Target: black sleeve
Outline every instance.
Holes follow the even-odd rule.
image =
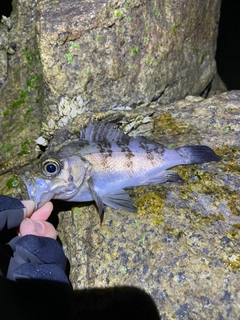
[[[6,196],[0,195],[0,231],[4,229],[4,227],[7,227],[8,229],[19,226],[22,221],[24,217],[24,213],[23,209],[24,207],[21,201],[15,198],[13,198]]]
[[[66,265],[67,260],[63,251],[59,243],[55,240],[51,238],[32,235],[28,235],[19,238],[12,247],[13,251],[13,257],[11,258],[8,270],[7,278],[11,280],[26,279],[30,279],[47,280],[58,281],[64,283],[69,284],[69,281],[65,273]]]

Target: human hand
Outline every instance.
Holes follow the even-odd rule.
[[[5,245],[12,249],[12,254],[6,249],[0,257],[5,257],[0,260],[0,272],[11,280],[15,280],[23,278],[34,279],[51,280],[69,283],[64,271],[66,267],[66,258],[62,249],[58,242],[56,241],[57,233],[53,225],[46,221],[50,215],[53,209],[53,205],[50,201],[34,212],[34,202],[30,200],[23,201],[5,196],[0,195],[0,231],[15,228],[19,226],[19,236],[15,237]]]
[[[55,239],[57,238],[57,234],[56,230],[53,226],[53,225],[46,221],[49,217],[53,209],[53,206],[51,202],[48,202],[45,204],[40,208],[34,212],[34,202],[31,200],[23,200],[22,203],[24,207],[23,209],[24,213],[24,219],[21,223],[19,229],[19,235],[22,236],[29,234],[40,236],[44,236]]]
[[[50,201],[34,212],[34,202],[29,200],[23,201],[6,196],[0,195],[0,286],[1,308],[1,319],[12,319],[16,318],[29,319],[33,317],[37,319],[43,319],[51,315],[59,319],[65,319],[72,294],[72,287],[65,272],[67,263],[67,260],[60,244],[55,240],[57,235],[56,230],[47,220],[53,210],[53,206]]]

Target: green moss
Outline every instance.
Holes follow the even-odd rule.
[[[178,23],[174,25],[173,25],[171,29],[173,35],[176,35],[177,31],[177,30],[181,25],[182,24]]]
[[[12,144],[9,142],[8,142],[4,143],[4,144],[0,146],[0,150],[6,152],[12,149]]]
[[[139,46],[135,45],[137,46],[134,46],[134,47],[130,49],[130,55],[131,57],[135,55],[138,55],[139,53]]]
[[[102,36],[100,34],[96,34],[96,38],[99,42],[101,40]]]
[[[78,43],[76,43],[72,41],[71,43],[70,41],[70,48],[73,49],[80,49],[80,44]]]
[[[84,68],[83,71],[85,75],[88,75],[89,73],[89,69],[88,68]]]
[[[228,231],[227,236],[229,239],[234,240],[239,240],[240,236],[240,224],[238,225],[234,224],[236,225],[233,225],[231,229]]]
[[[138,220],[134,220],[134,229],[138,229],[139,225],[139,221]]]
[[[222,158],[221,165],[221,169],[226,172],[229,173],[234,173],[240,175],[240,166],[237,160],[238,156],[239,158],[240,151],[240,147],[232,147],[224,146],[224,147],[216,149],[215,150],[216,153]]]
[[[30,152],[30,148],[31,140],[27,139],[28,140],[23,141],[21,145],[20,157],[21,156],[25,156],[29,154]]]
[[[74,207],[72,210],[73,215],[76,215],[77,216],[82,214],[82,212],[81,208],[77,207]]]
[[[212,222],[212,220],[210,216],[205,216],[201,214],[198,211],[191,209],[192,210],[186,209],[186,216],[190,222],[194,227],[196,229],[203,228],[201,227],[206,227],[206,226],[211,224]]]
[[[150,57],[147,57],[145,61],[147,65],[151,65],[150,64],[152,60]]]
[[[164,113],[159,116],[155,118],[154,119],[154,135],[158,135],[157,136],[161,135],[170,134],[182,134],[188,132],[191,128],[191,126],[189,124],[177,122],[171,115],[170,113]]]
[[[179,197],[185,200],[192,197],[193,192],[197,192],[208,195],[214,199],[216,204],[222,201],[227,204],[233,214],[240,216],[239,206],[240,208],[240,198],[238,190],[231,190],[230,186],[226,185],[219,184],[219,182],[214,175],[204,170],[202,170],[196,165],[189,166],[177,166],[175,169],[181,177],[186,182],[182,185],[179,185]],[[219,170],[230,173],[240,175],[240,167],[236,159],[238,154],[239,154],[240,148],[233,148],[223,147],[223,148],[215,150],[217,154],[222,157],[222,161],[215,164],[219,167]],[[213,220],[224,220],[224,217],[219,211],[218,214],[209,214],[209,217]],[[216,211],[216,208],[213,209]]]
[[[24,115],[25,120],[34,110],[32,109],[34,108],[30,108],[27,110],[26,111]]]
[[[70,53],[66,53],[65,56],[67,60],[67,63],[70,64],[73,62],[73,54],[69,52]]]
[[[40,58],[38,53],[35,48],[33,48],[26,47],[22,49],[24,50],[23,51],[25,55],[25,57],[28,67],[33,68],[37,65],[36,64],[40,65]]]
[[[141,244],[144,244],[145,240],[145,236],[142,236],[138,242]]]
[[[10,179],[9,179],[6,184],[9,189],[18,187],[19,186],[19,182],[18,178],[14,177]]]
[[[122,15],[122,12],[118,9],[116,10],[115,11],[115,17],[119,19],[121,19]]]
[[[27,89],[28,92],[32,91],[29,89],[38,89],[39,85],[39,81],[41,80],[40,76],[36,74],[33,74],[29,76],[26,81]]]
[[[229,256],[226,258],[225,259],[223,258],[224,263],[233,270],[240,270],[240,255],[238,254],[231,254],[233,255]]]
[[[161,186],[157,185],[151,188],[143,186],[142,186],[135,189],[134,193],[136,194],[135,203],[137,207],[138,211],[138,215],[150,215],[152,219],[153,224],[159,224],[163,222],[164,221],[164,217],[162,211],[162,210],[164,206],[164,201],[166,197],[165,191],[164,190]]]
[[[208,50],[206,49],[201,56],[200,64],[201,62],[201,65],[204,61],[206,56],[207,56],[208,52]]]
[[[128,272],[127,271],[126,267],[122,266],[119,271],[121,271],[119,272],[124,275]]]
[[[3,116],[6,117],[7,117],[15,111],[13,110],[16,110],[20,108],[21,106],[27,102],[26,100],[30,92],[34,90],[38,90],[41,81],[41,77],[39,75],[35,74],[30,74],[26,81],[26,85],[23,89],[19,91],[19,96],[17,100],[13,101],[9,108],[8,109],[4,111]]]
[[[223,129],[223,134],[225,134],[229,133],[230,129],[230,127],[228,126]]]

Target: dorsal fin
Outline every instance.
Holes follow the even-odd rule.
[[[97,121],[93,122],[93,123],[90,121],[85,129],[81,129],[80,134],[80,140],[84,140],[97,142],[101,142],[107,141],[112,142],[127,143],[130,141],[131,137],[126,134],[122,131],[116,128],[115,127],[113,123],[108,123],[104,121],[99,122]]]

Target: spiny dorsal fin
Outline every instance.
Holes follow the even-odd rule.
[[[127,143],[130,141],[131,137],[126,134],[122,131],[116,128],[114,124],[112,123],[108,123],[104,121],[99,122],[97,121],[93,122],[93,123],[90,121],[85,129],[81,129],[80,136],[80,140],[95,141],[95,142],[106,141],[112,142]]]

